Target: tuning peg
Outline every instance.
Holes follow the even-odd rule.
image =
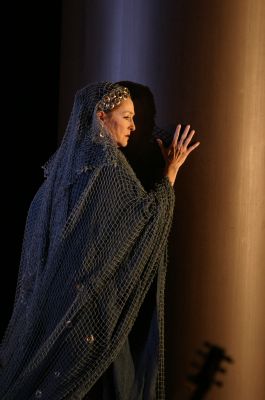
[[[230,363],[234,363],[234,360],[229,356],[224,356],[223,359],[228,362]]]

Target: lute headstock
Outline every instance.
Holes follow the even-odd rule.
[[[212,344],[208,342],[205,342],[203,348],[196,352],[199,356],[203,358],[203,363],[193,362],[192,366],[198,370],[197,373],[188,376],[188,381],[197,387],[195,389],[189,400],[199,400],[204,399],[206,395],[214,385],[219,387],[223,387],[222,375],[219,374],[224,374],[228,371],[223,367],[223,362],[229,363],[233,363],[233,359],[227,355],[225,349],[217,345]]]

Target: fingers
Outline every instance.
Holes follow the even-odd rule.
[[[189,134],[190,125],[187,125],[184,131],[178,144],[178,148],[180,152],[189,150],[188,146],[192,140],[193,137],[195,133],[195,130],[190,131],[190,133]],[[192,149],[191,152],[196,146],[197,148],[197,142],[195,147],[191,146],[190,148]]]
[[[188,147],[192,139],[195,134],[195,130],[191,130],[189,133],[190,127],[190,125],[187,125],[177,145],[177,156],[180,160],[183,163],[191,152],[200,145],[200,142],[197,142],[189,147]]]
[[[185,128],[185,129],[178,144],[179,149],[183,144],[183,143],[187,136],[190,128],[190,125],[187,125]]]
[[[192,130],[188,136],[187,137],[187,138],[184,143],[184,147],[187,148],[188,145],[191,141],[195,133],[195,130]]]
[[[179,123],[176,128],[172,142],[169,147],[165,147],[163,141],[158,137],[156,140],[161,150],[164,160],[169,164],[175,163],[179,163],[179,165],[182,165],[187,157],[195,148],[199,146],[200,142],[196,142],[196,143],[189,147],[187,146],[190,144],[195,133],[195,130],[189,131],[191,126],[187,124],[181,137],[179,141],[179,138],[181,127]]]
[[[181,128],[181,126],[182,125],[178,124],[175,131],[172,143],[172,144],[175,148],[177,145],[178,140]]]
[[[200,142],[196,142],[194,145],[190,146],[187,150],[187,155],[188,155],[196,148],[200,145]]]

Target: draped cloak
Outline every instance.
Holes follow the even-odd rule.
[[[47,400],[78,399],[89,398],[89,391],[111,366],[115,397],[105,391],[104,399],[137,400],[164,399],[164,335],[163,331],[164,309],[164,292],[167,258],[167,242],[172,220],[174,205],[174,192],[167,178],[162,178],[152,191],[146,192],[124,156],[106,131],[102,131],[95,113],[95,105],[113,86],[108,81],[89,85],[77,92],[64,138],[58,149],[45,166],[45,179],[35,196],[29,209],[24,236],[14,309],[1,346],[1,365],[0,396],[1,400],[26,400],[39,398]],[[150,299],[149,315],[143,326],[136,321],[149,295]],[[129,339],[135,327],[139,342]]]

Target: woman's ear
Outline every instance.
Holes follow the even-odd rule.
[[[103,111],[99,111],[96,113],[99,120],[103,122],[104,122],[105,118],[105,112]]]

